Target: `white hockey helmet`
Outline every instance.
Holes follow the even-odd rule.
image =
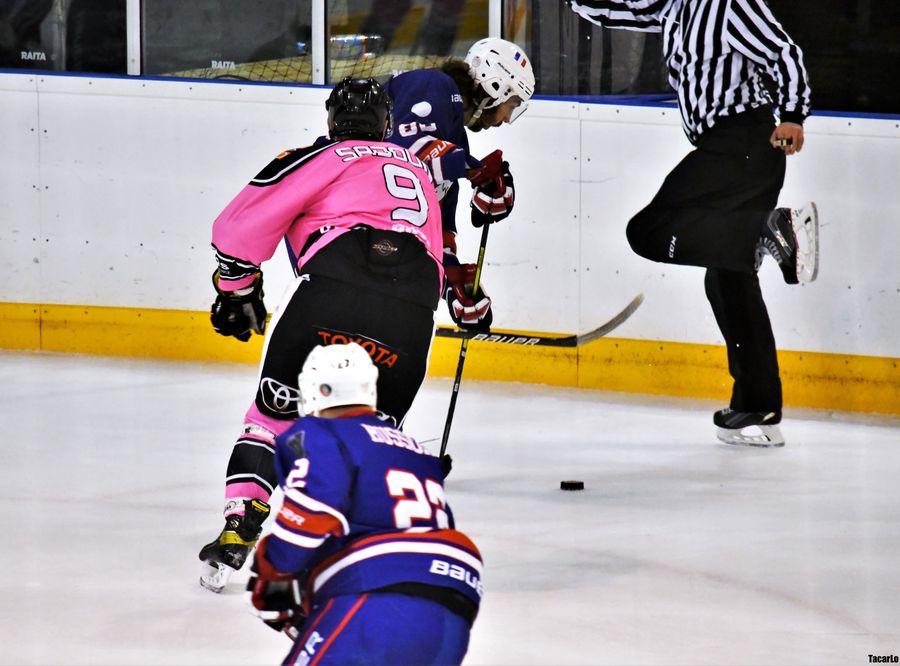
[[[378,371],[367,352],[358,343],[352,342],[348,344],[336,344],[325,346],[317,346],[309,353],[298,376],[299,402],[299,412],[305,416],[317,416],[322,410],[332,407],[351,405],[367,405],[374,408],[376,404],[376,386]]]
[[[513,96],[518,96],[522,102],[513,112],[509,120],[510,124],[525,111],[535,89],[535,78],[531,64],[523,50],[513,43],[499,38],[485,38],[472,45],[464,59],[469,66],[469,72],[476,84],[481,87],[490,100],[483,108],[492,108],[506,101]]]

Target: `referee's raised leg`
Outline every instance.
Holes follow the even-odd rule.
[[[677,93],[683,128],[695,148],[671,171],[650,203],[630,220],[625,233],[634,252],[652,261],[706,267],[705,291],[726,344],[733,389],[729,406],[713,414],[719,440],[733,445],[782,446],[785,441],[779,427],[782,414],[782,396],[775,340],[756,271],[767,254],[776,261],[787,284],[810,283],[818,274],[818,210],[813,202],[794,208],[777,207],[784,180],[786,157],[802,150],[804,142],[803,121],[810,113],[810,88],[801,52],[762,0],[718,0],[633,3],[625,0],[611,0],[602,3],[573,0],[572,8],[585,19],[607,27],[663,33],[662,45],[672,87]],[[682,29],[692,25],[707,26],[701,30]]]

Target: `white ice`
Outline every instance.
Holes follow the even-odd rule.
[[[486,597],[472,635],[467,664],[866,664],[869,654],[900,654],[900,420],[789,409],[783,426],[787,447],[773,450],[729,447],[716,442],[710,417],[714,403],[464,380],[450,445],[455,464],[447,489],[460,528],[474,539],[484,554]],[[223,474],[233,440],[254,388],[256,369],[248,366],[175,363],[0,352],[0,413],[5,441],[0,449],[0,533],[3,537],[0,597],[0,664],[279,664],[290,643],[245,612],[242,572],[222,596],[199,588],[197,550],[220,530]],[[428,380],[408,420],[407,431],[423,440],[440,436],[451,382]],[[584,480],[583,492],[559,491],[562,479]]]

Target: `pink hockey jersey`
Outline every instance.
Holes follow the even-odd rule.
[[[414,235],[423,245],[438,267],[438,290],[443,279],[441,214],[430,173],[425,165],[405,148],[389,143],[366,140],[332,140],[323,138],[310,147],[285,151],[260,172],[228,205],[214,222],[212,240],[220,263],[219,286],[223,291],[239,289],[251,283],[260,264],[272,257],[280,240],[284,238],[298,272],[320,250],[339,236],[360,225]]]

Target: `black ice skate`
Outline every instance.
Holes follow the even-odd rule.
[[[781,419],[781,412],[738,412],[729,408],[725,408],[714,413],[714,423],[717,427],[717,438],[726,444],[765,447],[784,447],[785,441],[778,425]]]
[[[763,231],[757,246],[757,271],[764,254],[769,254],[776,260],[787,284],[809,283],[816,279],[818,271],[819,252],[818,229],[818,215],[816,205],[811,202],[798,209],[779,208],[770,213],[763,226]]]
[[[219,536],[200,550],[199,559],[206,564],[200,578],[200,585],[217,593],[222,591],[233,573],[242,567],[261,532],[263,523],[270,512],[269,504],[257,499],[244,500],[245,511],[244,515],[232,515],[227,518],[225,526]]]

